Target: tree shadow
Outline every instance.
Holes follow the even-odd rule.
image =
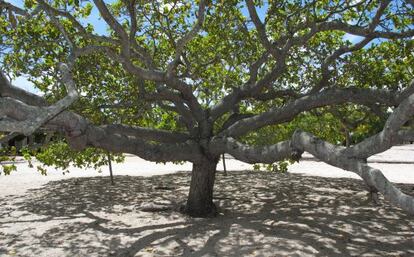
[[[76,178],[50,182],[41,188],[28,190],[25,195],[0,198],[0,255],[38,256],[384,256],[414,256],[414,221],[412,217],[381,200],[381,206],[375,206],[367,200],[362,182],[358,180],[312,177],[293,174],[279,174],[260,172],[231,172],[229,176],[217,175],[215,199],[220,211],[220,216],[209,219],[199,219],[191,218],[173,210],[168,210],[154,213],[142,212],[139,207],[146,203],[178,204],[185,200],[188,191],[189,173],[149,177],[117,176],[115,185],[111,186],[108,179],[100,177]],[[413,185],[400,185],[406,193],[413,195]]]

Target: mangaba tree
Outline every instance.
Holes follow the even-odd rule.
[[[0,0],[1,13],[0,22],[3,71],[0,86],[0,131],[28,135],[41,128],[63,135],[71,149],[80,150],[91,147],[115,153],[130,153],[154,162],[188,161],[193,163],[191,183],[185,211],[192,216],[205,216],[214,213],[213,192],[216,168],[220,154],[227,153],[246,163],[273,163],[286,159],[298,159],[305,150],[326,163],[354,172],[364,180],[373,194],[382,193],[387,200],[414,215],[414,199],[403,193],[383,176],[380,170],[370,167],[366,161],[368,157],[414,138],[413,131],[405,125],[414,112],[413,56],[414,16],[414,1],[360,0],[303,1],[205,0],[194,1],[166,0],[149,1],[133,0],[104,1],[26,0],[23,7]],[[27,75],[43,95],[34,95],[11,84],[6,74]],[[345,140],[338,124],[358,134],[358,138],[348,139],[346,148],[339,143]],[[106,30],[89,23],[99,15]]]

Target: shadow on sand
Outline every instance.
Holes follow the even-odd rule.
[[[217,175],[215,199],[221,213],[218,217],[210,219],[198,219],[190,218],[172,210],[154,213],[141,212],[139,207],[146,203],[179,203],[185,200],[188,189],[189,173],[149,177],[116,176],[116,185],[111,186],[107,178],[98,177],[70,179],[50,182],[41,188],[29,190],[24,196],[0,197],[0,255],[31,256],[312,256],[414,256],[414,218],[382,201],[379,207],[368,202],[362,181],[347,179],[339,179],[303,176],[299,175],[249,172],[232,172],[229,176]],[[413,185],[400,185],[406,193],[414,194]]]

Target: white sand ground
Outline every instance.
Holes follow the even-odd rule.
[[[110,186],[107,167],[101,172],[71,168],[69,174],[63,175],[61,171],[49,169],[47,176],[42,176],[34,169],[28,168],[27,163],[17,163],[18,171],[9,176],[0,176],[0,256],[414,256],[414,218],[384,202],[379,207],[368,203],[363,183],[354,174],[308,158],[289,167],[289,174],[281,174],[248,172],[253,166],[230,159],[226,160],[227,170],[235,171],[224,177],[220,171],[217,178],[215,199],[221,213],[218,217],[211,219],[191,219],[173,210],[155,213],[141,212],[140,206],[147,203],[178,203],[184,200],[188,189],[189,173],[192,165],[154,164],[129,155],[123,164],[114,164],[115,186]],[[414,184],[414,145],[395,147],[381,154],[370,158],[371,165],[381,169],[390,180],[397,183]],[[413,185],[401,185],[405,192],[414,194]],[[163,191],[159,186],[168,187]],[[218,167],[222,170],[221,162]]]

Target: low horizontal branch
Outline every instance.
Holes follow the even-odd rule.
[[[248,163],[268,163],[268,164],[280,161],[286,159],[292,158],[297,153],[290,147],[290,141],[284,141],[273,145],[267,146],[255,146],[255,147],[243,144],[232,138],[223,138],[217,137],[212,140],[209,145],[209,150],[213,153],[217,155],[227,153],[231,155],[238,160]]]
[[[175,132],[166,130],[146,128],[135,126],[129,126],[121,124],[115,124],[111,125],[106,125],[101,127],[109,132],[116,134],[123,135],[132,136],[134,137],[152,141],[168,143],[181,143],[186,141],[190,139],[189,133]]]
[[[236,138],[252,131],[268,125],[284,123],[291,120],[299,114],[303,112],[311,110],[315,108],[331,105],[347,103],[370,105],[379,103],[388,106],[397,105],[396,96],[394,93],[382,90],[351,88],[339,89],[333,88],[335,89],[327,89],[318,93],[301,97],[286,104],[280,107],[274,108],[269,111],[256,115],[252,117],[240,120],[221,133],[225,135]]]
[[[68,139],[75,148],[80,146],[83,147],[90,146],[107,150],[111,152],[128,153],[136,155],[146,160],[157,162],[182,161],[199,162],[202,157],[199,147],[196,143],[189,141],[182,143],[152,143],[145,140],[115,133],[107,127],[98,127],[89,125],[84,133]]]

